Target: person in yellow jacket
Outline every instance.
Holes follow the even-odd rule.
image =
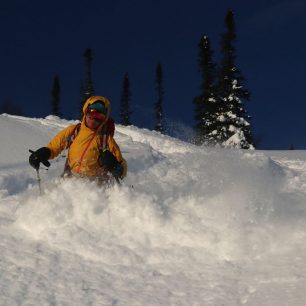
[[[31,166],[38,170],[41,162],[46,166],[50,166],[48,160],[56,157],[64,150],[68,148],[68,155],[64,174],[70,176],[70,175],[84,177],[92,179],[105,177],[109,172],[117,179],[122,179],[126,176],[127,170],[127,163],[123,158],[119,147],[114,139],[112,134],[103,133],[109,118],[110,112],[110,102],[106,97],[100,96],[92,96],[86,100],[83,109],[83,115],[81,123],[76,133],[77,125],[71,125],[60,132],[52,139],[46,147],[43,147],[32,153],[29,158],[29,162]],[[75,136],[72,142],[71,138]]]

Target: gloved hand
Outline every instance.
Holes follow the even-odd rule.
[[[117,161],[116,157],[108,150],[102,151],[99,157],[99,161],[100,165],[105,167],[114,177],[121,178],[123,174],[123,167],[121,163]]]
[[[117,165],[111,172],[113,176],[118,178],[122,178],[123,172],[123,165],[120,163],[117,164]]]
[[[29,158],[29,162],[32,167],[37,170],[39,169],[40,163],[43,163],[46,167],[50,167],[50,163],[48,160],[51,154],[51,153],[50,149],[46,147],[42,147],[36,151],[29,150],[31,154]]]

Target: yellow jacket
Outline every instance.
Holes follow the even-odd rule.
[[[91,96],[85,103],[83,107],[83,117],[79,131],[72,143],[69,150],[68,160],[68,164],[72,172],[91,177],[98,176],[101,172],[101,165],[99,165],[98,160],[101,148],[101,131],[110,113],[110,103],[108,99],[102,96]],[[98,128],[97,130],[92,130],[85,125],[85,114],[88,106],[99,100],[103,101],[107,109],[107,114],[105,119]],[[50,159],[52,159],[59,155],[67,146],[70,137],[76,125],[71,125],[60,132],[50,141],[47,147],[51,150],[51,154]],[[107,145],[109,150],[123,166],[124,170],[123,177],[126,176],[127,168],[126,162],[123,158],[119,147],[112,136],[108,135]]]

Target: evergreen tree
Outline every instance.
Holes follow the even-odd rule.
[[[156,74],[156,84],[157,100],[155,104],[154,111],[155,109],[155,117],[156,119],[155,128],[154,128],[156,131],[163,132],[165,131],[163,119],[163,97],[164,93],[163,82],[163,72],[161,63],[157,63]]]
[[[249,122],[250,117],[244,108],[243,103],[244,100],[249,100],[250,94],[248,90],[243,86],[244,79],[241,74],[235,63],[236,59],[236,51],[234,45],[236,38],[234,15],[230,9],[226,15],[225,19],[226,31],[222,36],[221,43],[221,48],[222,58],[219,72],[218,89],[217,93],[218,99],[218,105],[219,109],[217,113],[216,140],[222,145],[228,147],[233,147],[247,149],[254,148],[253,138],[251,131],[251,126]]]
[[[52,114],[56,116],[60,116],[61,115],[60,110],[60,106],[59,108],[60,102],[60,85],[59,76],[57,75],[56,74],[53,80],[53,84],[51,92],[52,100],[51,107],[52,105]]]
[[[218,108],[217,101],[215,95],[216,66],[212,60],[212,55],[213,53],[210,46],[210,41],[208,37],[204,35],[200,40],[198,45],[199,49],[198,60],[198,64],[202,79],[201,87],[201,93],[199,96],[195,97],[193,101],[195,113],[194,118],[196,122],[194,128],[196,136],[195,137],[195,143],[200,145],[204,143],[210,145],[216,142],[214,138],[215,136],[214,131],[216,127],[216,116]]]
[[[131,125],[131,116],[132,112],[130,110],[130,104],[131,96],[130,87],[130,83],[128,75],[128,73],[125,73],[123,82],[123,86],[121,98],[120,103],[120,122],[121,124],[126,126]]]
[[[94,95],[94,91],[92,79],[92,70],[91,66],[93,61],[92,50],[88,47],[83,54],[85,61],[84,60],[85,66],[85,74],[84,81],[81,81],[81,89],[80,87],[81,92],[80,103],[81,107],[81,111],[85,102],[90,96]]]
[[[80,82],[80,101],[79,110],[82,118],[83,112],[83,107],[86,100],[84,93],[84,87],[82,79]]]

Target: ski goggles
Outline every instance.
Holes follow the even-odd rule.
[[[105,115],[106,115],[107,111],[107,110],[104,104],[102,103],[96,103],[89,105],[88,110],[96,110],[94,111],[99,112]]]
[[[105,117],[107,113],[107,110],[104,104],[100,103],[97,103],[90,105],[87,110],[86,115],[92,119],[100,121],[102,121]]]

